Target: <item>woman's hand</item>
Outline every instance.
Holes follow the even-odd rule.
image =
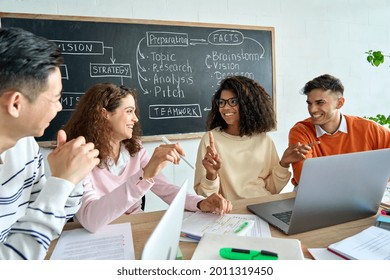
[[[182,148],[178,143],[174,144],[166,144],[158,146],[154,151],[147,165],[143,168],[144,172],[144,179],[150,179],[157,175],[166,165],[170,162],[174,164],[179,164],[181,156],[185,156],[184,150]]]
[[[206,178],[209,180],[215,180],[217,177],[219,169],[221,168],[222,162],[215,148],[214,140],[213,135],[211,131],[209,131],[209,137],[210,145],[206,147],[207,151],[202,161],[203,166],[206,170]]]
[[[199,203],[199,209],[204,212],[210,212],[222,215],[226,213],[229,213],[232,209],[232,205],[230,201],[225,199],[222,195],[215,193],[214,193]]]

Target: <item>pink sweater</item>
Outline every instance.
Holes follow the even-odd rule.
[[[82,199],[82,205],[76,216],[79,222],[89,231],[94,232],[98,230],[124,214],[130,214],[142,212],[141,207],[141,199],[150,189],[165,202],[170,204],[180,188],[169,183],[163,174],[159,174],[151,180],[140,180],[143,175],[143,168],[148,162],[150,158],[145,149],[143,147],[134,157],[130,157],[123,172],[118,176],[112,174],[108,169],[104,168],[95,167],[87,178],[83,182],[85,192]],[[190,211],[198,211],[197,203],[205,198],[202,196],[187,194],[186,205],[186,209]]]

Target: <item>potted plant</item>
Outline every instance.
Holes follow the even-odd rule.
[[[378,114],[374,117],[368,117],[364,116],[364,118],[366,118],[372,120],[385,127],[390,128],[390,115],[386,116],[382,114]]]
[[[376,66],[377,67],[384,62],[385,57],[389,57],[389,55],[386,55],[382,53],[382,52],[378,50],[379,51],[368,50],[370,51],[365,52],[367,55],[367,60],[372,66]],[[363,117],[372,120],[385,127],[390,128],[390,115],[386,116],[382,114],[378,114],[374,117]]]

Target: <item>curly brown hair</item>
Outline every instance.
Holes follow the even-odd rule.
[[[135,89],[129,89],[123,86],[119,86],[111,83],[101,83],[95,85],[88,89],[84,95],[80,99],[75,110],[68,121],[63,128],[67,134],[68,140],[74,139],[79,136],[84,136],[87,142],[91,142],[95,144],[95,148],[99,150],[100,167],[102,168],[108,165],[108,162],[113,153],[110,143],[112,132],[107,120],[102,112],[103,108],[112,113],[121,105],[122,99],[128,95],[132,95],[135,101],[136,108],[135,113],[139,120],[137,93]],[[141,128],[138,121],[133,128],[132,138],[121,141],[132,157],[141,149],[141,144],[140,140],[141,134]]]
[[[220,126],[222,131],[227,128],[227,124],[222,117],[217,104],[223,90],[230,90],[238,97],[240,120],[240,136],[250,136],[252,135],[270,131],[276,126],[276,119],[270,95],[266,91],[261,85],[252,79],[242,76],[232,76],[222,80],[219,88],[214,95],[212,101],[212,108],[208,115],[207,124],[207,129],[210,130]]]

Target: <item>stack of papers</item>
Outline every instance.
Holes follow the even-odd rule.
[[[254,224],[254,220],[248,219],[244,217],[231,214],[226,214],[222,216],[210,213],[199,212],[196,212],[185,219],[184,219],[181,232],[185,236],[196,240],[200,240],[202,236],[206,233],[213,233],[222,235],[226,235],[228,234],[242,236],[248,234],[252,229]]]
[[[74,229],[63,232],[58,240],[57,244],[52,253],[51,260],[135,260],[131,227],[131,223],[124,223],[122,224],[117,224],[107,225],[95,233],[91,233],[83,228]]]
[[[345,258],[345,259],[362,260],[390,260],[390,231],[374,226],[372,226],[357,234],[333,244],[328,246],[328,250]]]

